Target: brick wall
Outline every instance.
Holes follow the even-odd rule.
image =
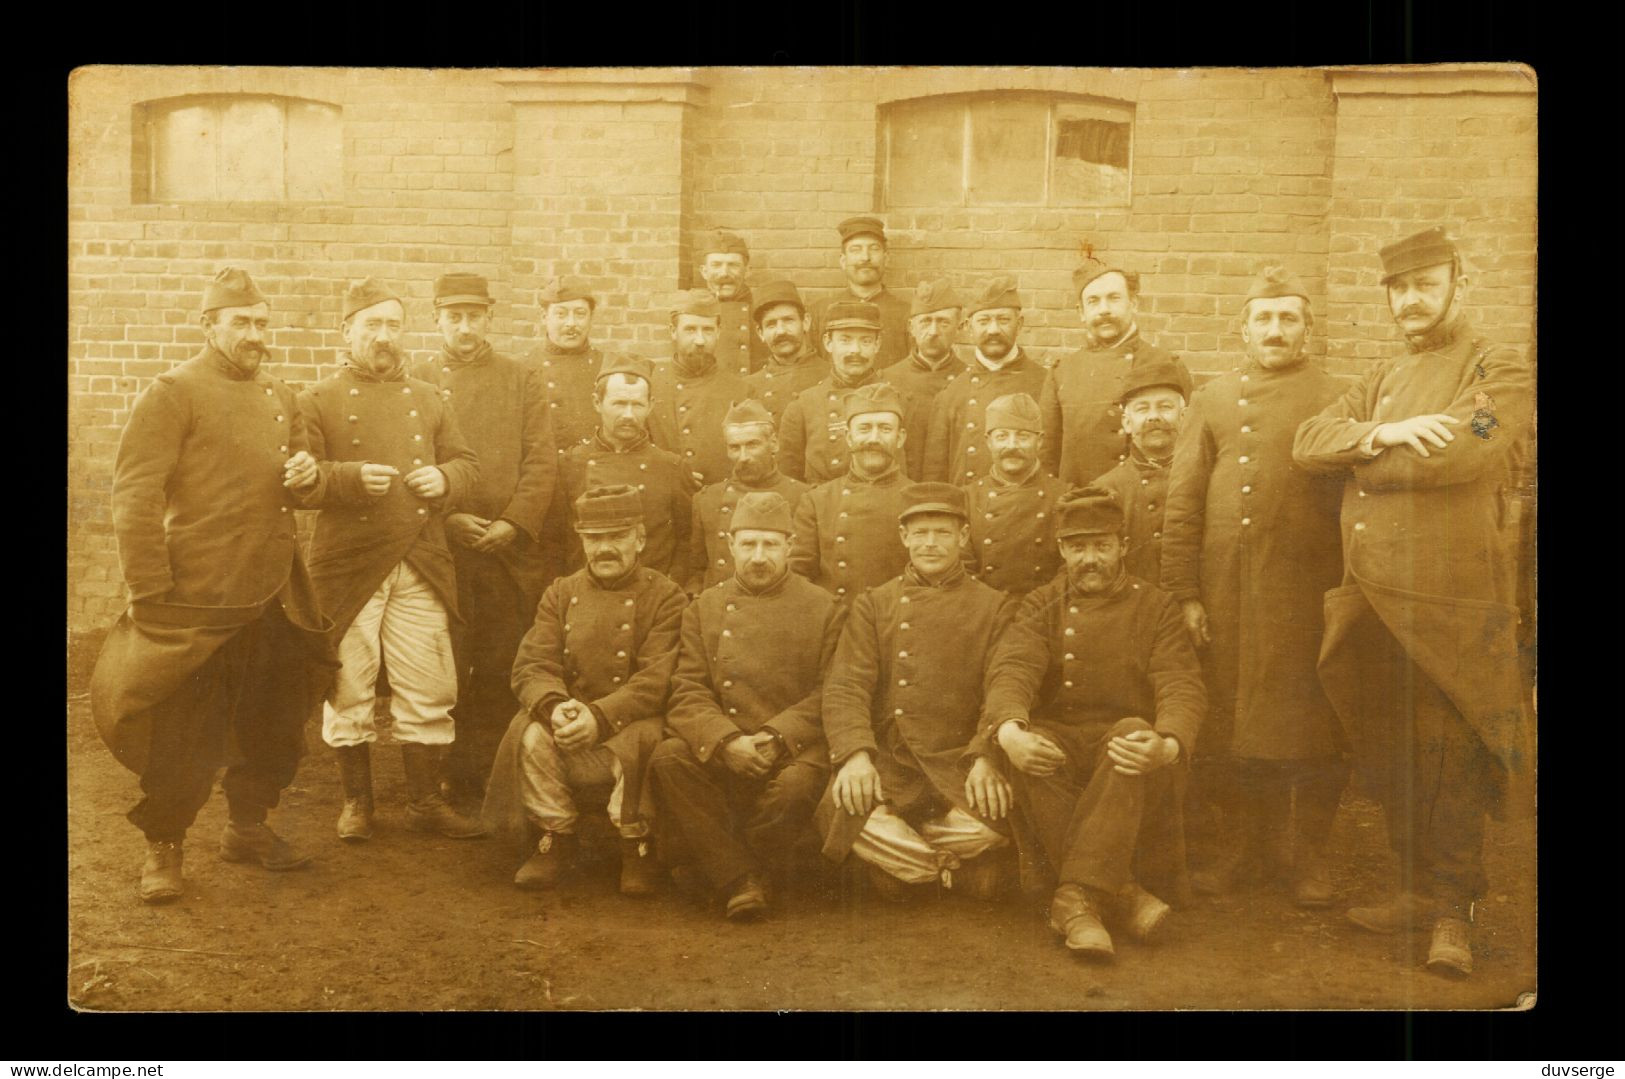
[[[1329,71],[1138,71],[1001,69],[599,69],[508,71],[91,68],[76,72],[70,87],[68,623],[82,629],[111,622],[124,602],[107,509],[113,453],[132,401],[149,380],[202,345],[195,312],[202,285],[222,263],[245,265],[272,300],[274,370],[292,382],[309,382],[331,369],[345,282],[375,273],[406,297],[409,348],[435,349],[430,304],[433,278],[450,267],[486,273],[496,296],[495,344],[524,354],[540,336],[535,292],[555,272],[587,276],[603,296],[594,334],[602,342],[657,357],[669,350],[666,309],[672,290],[697,284],[695,243],[718,226],[741,232],[752,247],[752,278],[787,275],[812,294],[841,287],[833,224],[852,213],[881,211],[892,239],[888,284],[899,289],[944,274],[964,286],[998,271],[1017,274],[1026,306],[1024,343],[1047,359],[1083,344],[1069,278],[1083,245],[1143,272],[1142,328],[1205,372],[1227,369],[1239,349],[1235,307],[1251,273],[1265,260],[1282,261],[1304,277],[1323,322],[1311,349],[1346,373],[1387,352],[1394,339],[1376,284],[1376,247],[1411,228],[1442,220],[1461,237],[1476,275],[1472,309],[1485,330],[1517,344],[1533,340],[1535,100],[1529,80],[1461,68],[1400,77]],[[1116,209],[887,209],[878,187],[881,107],[923,95],[984,90],[1065,91],[1129,105],[1134,113],[1131,203]],[[187,94],[282,94],[327,102],[342,108],[343,198],[335,203],[136,203],[131,196],[132,110],[142,102]]]

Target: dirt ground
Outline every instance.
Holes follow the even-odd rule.
[[[69,882],[67,1000],[76,1008],[101,1011],[334,1010],[755,1009],[759,1010],[1464,1009],[1507,1008],[1530,1002],[1536,987],[1534,828],[1491,823],[1486,853],[1492,893],[1478,908],[1473,978],[1448,981],[1423,969],[1428,934],[1378,938],[1346,924],[1339,909],[1301,912],[1278,886],[1177,910],[1154,948],[1119,939],[1117,964],[1103,968],[1074,960],[1046,927],[1040,909],[1019,896],[992,906],[948,896],[904,909],[861,898],[844,905],[812,889],[784,896],[771,920],[739,927],[674,893],[637,901],[616,894],[614,857],[586,866],[552,894],[523,893],[509,883],[518,859],[506,841],[452,841],[403,831],[400,756],[388,747],[374,754],[380,820],[373,842],[347,847],[332,830],[340,799],[335,766],[315,730],[309,732],[310,753],[271,821],[281,834],[316,856],[309,869],[279,874],[220,861],[214,850],[226,811],[218,790],[187,839],[185,897],[173,906],[145,907],[135,894],[143,841],[123,815],[139,795],[136,778],[116,763],[95,732],[84,691],[94,646],[73,655],[68,698]],[[1392,870],[1376,806],[1350,797],[1335,831],[1336,883],[1345,897],[1363,900],[1381,895]]]

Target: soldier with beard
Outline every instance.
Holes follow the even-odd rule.
[[[1097,479],[1096,483],[1113,494],[1125,510],[1128,547],[1124,560],[1128,573],[1154,584],[1160,580],[1161,552],[1169,472],[1182,414],[1191,391],[1190,375],[1181,363],[1157,362],[1133,367],[1125,374],[1120,403],[1123,415],[1123,430],[1129,439],[1130,457]]]
[[[878,309],[880,326],[876,366],[887,366],[904,359],[909,349],[908,326],[910,305],[907,299],[887,289],[883,283],[888,247],[882,220],[873,216],[861,215],[841,221],[837,226],[841,242],[840,267],[847,280],[846,290],[815,302],[810,313],[813,319],[813,340],[821,345],[826,359],[836,359],[828,339],[833,307],[857,302],[874,305]]]
[[[843,402],[848,394],[859,388],[880,381],[876,372],[876,357],[880,345],[881,315],[878,307],[867,303],[842,303],[829,306],[825,313],[824,343],[832,361],[822,380],[798,394],[785,409],[780,422],[779,469],[787,475],[810,484],[817,484],[845,472],[849,458]]]
[[[450,620],[460,617],[454,561],[445,536],[444,515],[462,509],[481,479],[477,458],[462,437],[454,413],[435,385],[408,377],[400,348],[404,307],[393,292],[370,279],[348,289],[341,331],[349,347],[341,372],[304,390],[298,398],[321,479],[305,503],[320,510],[310,548],[311,575],[325,610],[332,616],[342,669],[323,711],[323,739],[338,753],[345,800],[337,825],[340,838],[354,842],[369,839],[374,826],[369,746],[378,739],[373,718],[381,658],[388,673],[393,737],[401,746],[408,791],[407,828],[458,838],[482,836],[483,827],[453,810],[439,791],[441,750],[454,740],[457,680],[450,633]]]
[[[793,509],[808,486],[779,472],[776,465],[777,438],[774,420],[760,401],[749,399],[733,404],[722,421],[723,440],[733,469],[728,477],[701,490],[694,498],[686,590],[693,595],[734,575],[730,546],[730,519],[744,495],[754,491],[773,491],[781,495]]]
[[[914,346],[908,357],[883,369],[878,376],[895,387],[903,399],[905,408],[904,427],[922,437],[928,430],[933,407],[938,395],[965,371],[964,366],[955,353],[954,347],[964,302],[947,280],[920,283],[913,298],[908,329]],[[926,438],[917,437],[907,446],[905,466],[909,477],[922,478],[925,466]]]
[[[678,454],[698,485],[717,482],[728,474],[728,458],[719,434],[723,418],[733,402],[746,398],[750,392],[743,376],[719,364],[715,355],[720,307],[710,293],[696,289],[683,296],[671,312],[671,334],[674,345],[673,360],[654,365],[651,393],[650,436],[655,445]]]
[[[805,493],[795,511],[795,534],[790,556],[791,568],[848,602],[860,593],[899,574],[907,563],[907,550],[896,540],[896,520],[903,507],[906,480],[898,463],[907,437],[901,426],[903,403],[891,386],[882,383],[866,386],[847,395],[844,410],[850,458],[846,475],[828,481]]]
[[[1068,484],[1089,483],[1127,458],[1118,395],[1123,375],[1128,368],[1154,362],[1179,362],[1175,356],[1141,337],[1137,323],[1137,305],[1140,288],[1139,274],[1090,259],[1073,274],[1087,347],[1058,361],[1047,373],[1040,398],[1047,432],[1044,467]]]
[[[1021,306],[1014,277],[1003,276],[988,280],[965,308],[965,321],[975,344],[975,353],[958,378],[938,395],[932,410],[923,467],[925,479],[964,485],[987,473],[989,465],[983,442],[983,424],[987,404],[999,396],[1022,393],[1037,396],[1045,382],[1045,370],[1022,351],[1017,342],[1022,325]]]
[[[173,902],[183,891],[182,844],[222,765],[229,820],[220,841],[221,858],[286,871],[309,862],[264,823],[293,777],[303,750],[302,724],[324,690],[333,666],[321,616],[297,546],[292,508],[320,482],[292,389],[263,369],[270,306],[246,272],[233,267],[221,270],[204,292],[201,317],[205,349],[159,377],[138,398],[119,443],[113,476],[112,520],[130,603],[103,645],[91,682],[91,706],[98,728],[119,761],[139,775],[142,799],[127,815],[148,840],[139,893],[146,903]]]
[[[708,235],[701,248],[700,275],[718,308],[719,320],[715,354],[719,365],[744,377],[759,369],[768,358],[768,345],[754,330],[754,308],[757,302],[745,281],[749,268],[749,252],[744,240],[732,232],[717,230]]]
[[[1054,537],[1054,507],[1062,492],[1061,482],[1043,470],[1039,457],[1044,436],[1039,403],[1026,393],[1001,396],[988,405],[985,418],[987,452],[992,466],[988,474],[965,486],[971,541],[964,551],[965,568],[979,580],[1019,598],[1055,577],[1062,563]]]
[[[811,322],[796,286],[787,280],[774,280],[753,289],[754,303],[753,317],[758,337],[767,345],[768,357],[746,380],[751,396],[761,401],[777,425],[792,399],[828,373],[828,365],[811,341]]]
[[[1110,958],[1115,950],[1101,917],[1117,917],[1133,938],[1148,942],[1165,918],[1169,907],[1139,882],[1179,900],[1187,888],[1177,788],[1194,743],[1207,704],[1199,664],[1173,597],[1123,571],[1122,510],[1107,491],[1091,487],[1069,492],[1057,506],[1057,535],[1067,571],[1025,597],[996,651],[984,708],[988,734],[1004,751],[1015,795],[1017,836],[1024,862],[1024,884],[1031,876],[1055,884],[1048,922],[1074,952],[1090,958]]]

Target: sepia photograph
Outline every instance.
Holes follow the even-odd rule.
[[[68,77],[67,1006],[77,1012],[828,1011],[1523,1011],[1537,1006],[1535,407],[1538,73],[1520,63],[1265,68],[867,67],[369,68],[86,66]]]

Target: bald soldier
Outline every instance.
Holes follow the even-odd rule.
[[[866,588],[879,584],[902,572],[907,560],[906,550],[897,542],[896,529],[907,483],[900,465],[906,435],[901,426],[904,405],[894,389],[883,383],[861,388],[848,394],[843,405],[850,456],[846,475],[825,482],[805,493],[795,511],[795,536],[789,560],[793,569],[848,603]]]
[[[905,410],[904,426],[922,435],[928,431],[933,406],[938,395],[966,370],[954,350],[964,302],[947,280],[920,283],[912,298],[909,325],[912,349],[908,357],[883,369],[878,378],[893,385],[903,398]],[[905,466],[909,477],[920,478],[924,475],[926,438],[917,436],[907,447]]]
[[[875,359],[880,345],[880,309],[869,303],[843,303],[830,306],[825,312],[824,344],[832,360],[822,379],[796,396],[784,410],[780,424],[779,467],[785,474],[815,485],[846,472],[849,456],[843,400],[852,391],[879,381]]]
[[[1068,484],[1088,484],[1127,458],[1119,398],[1122,376],[1129,367],[1152,362],[1178,362],[1177,357],[1146,340],[1139,332],[1137,317],[1140,275],[1091,258],[1073,274],[1073,289],[1078,298],[1086,346],[1073,355],[1061,358],[1047,373],[1040,398],[1049,435],[1044,458],[1046,468]]]
[[[1167,491],[1161,583],[1181,603],[1192,642],[1202,652],[1210,703],[1187,806],[1192,825],[1193,885],[1200,891],[1223,894],[1241,880],[1282,869],[1291,854],[1295,902],[1304,907],[1325,907],[1334,900],[1325,849],[1347,774],[1340,731],[1315,671],[1323,632],[1322,595],[1338,583],[1342,563],[1335,479],[1309,472],[1291,461],[1291,443],[1300,424],[1340,396],[1341,383],[1308,358],[1306,347],[1314,324],[1306,287],[1296,276],[1272,265],[1259,272],[1242,305],[1241,333],[1247,354],[1240,365],[1197,391],[1184,421]],[[1297,834],[1288,832],[1295,789]]]
[[[303,750],[302,726],[334,669],[320,613],[296,542],[293,507],[319,480],[293,390],[265,370],[270,305],[245,271],[228,266],[204,290],[200,317],[205,348],[158,378],[137,398],[114,460],[111,513],[129,603],[102,647],[91,682],[92,713],[115,758],[140,776],[142,799],[127,815],[148,841],[138,894],[146,903],[169,903],[183,894],[183,838],[210,794],[221,766],[229,817],[219,845],[222,858],[280,871],[309,862],[264,823],[293,777]]]
[[[718,306],[718,336],[715,353],[719,366],[743,377],[759,369],[766,361],[769,354],[766,342],[755,332],[754,315],[755,298],[745,280],[749,272],[750,258],[746,242],[735,233],[719,229],[706,234],[700,246],[700,276]]]
[[[590,397],[600,422],[592,436],[566,453],[561,470],[562,487],[571,506],[590,488],[628,484],[641,491],[647,545],[641,557],[642,564],[678,581],[687,565],[692,493],[696,485],[691,471],[685,467],[677,454],[654,445],[648,434],[648,419],[652,406],[651,392],[652,370],[647,360],[620,354],[606,355]],[[580,553],[576,551],[569,564],[580,567]]]
[[[786,280],[773,280],[753,289],[753,318],[756,332],[767,348],[767,358],[746,379],[751,396],[761,401],[776,423],[780,421],[786,408],[795,397],[829,374],[830,368],[811,338],[811,321],[796,285]]]
[[[1127,547],[1125,561],[1128,572],[1151,583],[1159,582],[1169,472],[1185,406],[1191,392],[1190,374],[1182,364],[1158,361],[1134,367],[1125,372],[1119,402],[1123,414],[1122,428],[1129,441],[1129,457],[1094,481],[1115,496],[1125,511]]]
[[[755,491],[773,491],[781,495],[793,509],[808,485],[780,473],[776,464],[777,439],[775,422],[761,402],[750,398],[733,404],[722,421],[722,437],[732,469],[728,477],[702,489],[694,498],[690,534],[690,553],[685,588],[692,595],[735,575],[731,552],[731,516],[745,494]]]
[[[813,339],[821,345],[825,357],[833,361],[835,357],[826,336],[830,326],[830,307],[859,301],[878,307],[881,325],[876,367],[888,366],[904,358],[909,350],[908,323],[911,305],[907,299],[888,290],[882,282],[889,248],[883,222],[875,216],[860,215],[843,220],[837,225],[840,241],[839,264],[847,283],[845,290],[817,301],[812,305]]]
[[[354,843],[371,838],[374,812],[370,747],[377,739],[375,714],[380,666],[387,672],[393,739],[400,745],[407,784],[407,828],[457,838],[483,836],[483,826],[453,809],[439,790],[444,749],[454,741],[458,683],[450,624],[460,617],[454,559],[446,538],[445,516],[463,509],[480,482],[479,461],[462,436],[453,409],[434,384],[409,377],[401,348],[404,308],[396,293],[371,278],[351,286],[345,295],[341,331],[348,348],[340,372],[301,391],[299,404],[320,469],[320,482],[305,500],[319,511],[310,545],[311,575],[325,611],[329,612],[342,668],[323,710],[322,736],[338,758],[345,801],[336,825],[340,839]]]
[[[1405,338],[1405,352],[1372,367],[1354,387],[1298,428],[1292,456],[1302,467],[1342,479],[1343,584],[1325,595],[1326,631],[1319,662],[1322,684],[1355,745],[1356,760],[1381,801],[1400,870],[1399,888],[1387,903],[1349,910],[1350,920],[1373,932],[1392,933],[1432,924],[1429,968],[1463,976],[1472,970],[1470,931],[1476,898],[1484,893],[1483,820],[1487,809],[1527,811],[1533,751],[1517,654],[1512,536],[1503,515],[1511,479],[1533,422],[1534,386],[1530,360],[1477,334],[1464,312],[1466,280],[1455,243],[1437,227],[1391,244],[1380,252],[1389,309]]]
[[[1023,393],[998,397],[987,406],[985,417],[985,443],[991,471],[965,486],[971,540],[964,550],[965,568],[982,582],[1018,598],[1053,579],[1062,565],[1054,533],[1054,505],[1063,492],[1061,483],[1042,469],[1040,453],[1044,436],[1040,406],[1031,395]]]
[[[1018,343],[1022,322],[1020,299],[1014,277],[1002,276],[985,281],[964,308],[964,322],[976,351],[958,378],[938,395],[931,414],[924,465],[924,478],[959,485],[973,481],[989,471],[983,424],[987,405],[996,397],[1021,393],[1037,396],[1045,381],[1045,370],[1022,351]]]
[[[825,857],[839,864],[851,853],[870,866],[870,878],[883,898],[901,901],[924,886],[939,885],[953,892],[983,899],[996,897],[1012,863],[995,853],[1009,847],[1010,786],[980,725],[980,707],[996,643],[1015,607],[1005,594],[967,575],[960,559],[969,539],[965,491],[948,484],[922,483],[907,486],[897,532],[910,560],[901,575],[862,593],[855,601],[824,684],[822,718],[835,775],[816,812]]]
[[[541,547],[558,467],[542,371],[494,350],[488,340],[493,305],[486,277],[471,273],[448,273],[435,282],[434,313],[442,338],[441,354],[413,365],[413,375],[438,387],[480,463],[480,478],[460,509],[444,519],[456,569],[459,609],[479,615],[453,625],[453,644],[458,663],[458,703],[453,713],[459,735],[446,756],[443,790],[454,800],[479,799],[497,744],[517,705],[508,686],[515,652],[529,624],[549,575]]]
[[[654,364],[649,427],[653,443],[678,455],[699,486],[716,482],[728,475],[729,461],[720,433],[722,419],[733,402],[745,399],[750,392],[743,375],[719,363],[715,354],[720,306],[706,290],[693,290],[683,295],[671,311],[670,330],[674,348],[672,360]]]
[[[721,900],[728,920],[749,921],[768,912],[773,885],[791,877],[797,847],[825,784],[829,763],[819,718],[820,685],[840,631],[839,608],[829,594],[788,569],[792,524],[789,504],[774,491],[756,491],[742,497],[730,523],[734,576],[702,592],[686,609],[666,725],[676,734],[658,746],[651,763],[661,821],[661,838],[675,878]]]

